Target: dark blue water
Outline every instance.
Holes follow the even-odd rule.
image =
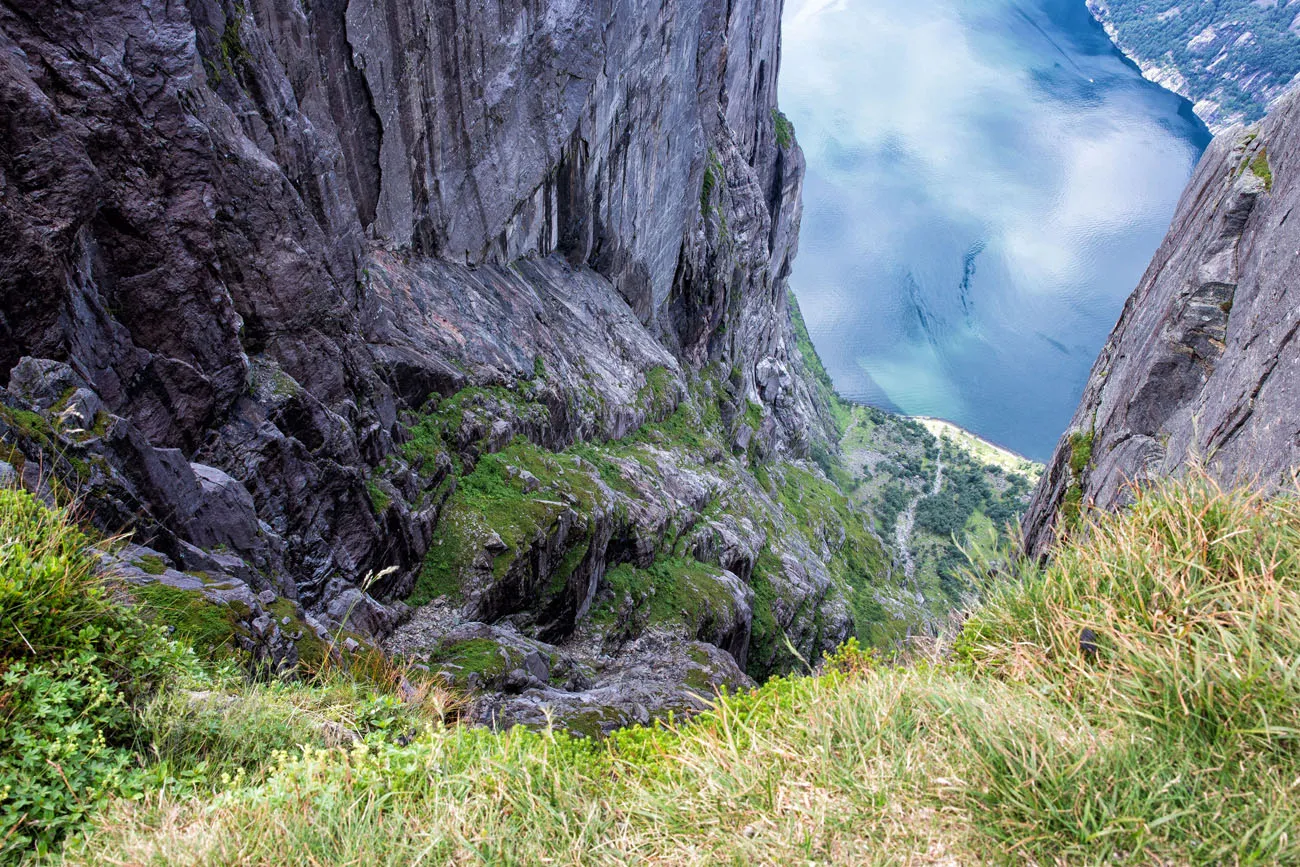
[[[842,395],[905,413],[943,417],[1031,457],[1045,460],[1071,417],[1094,359],[1167,228],[1179,196],[1210,136],[1187,102],[1149,82],[1115,49],[1079,0],[786,0],[780,97],[808,157],[803,230],[792,282],[816,346]]]

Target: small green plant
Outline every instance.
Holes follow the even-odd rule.
[[[706,159],[700,197],[701,216],[707,217],[713,211],[713,193],[726,182],[725,170],[717,153],[710,148]]]
[[[1072,473],[1076,479],[1080,477],[1091,463],[1095,431],[1091,430],[1087,432],[1077,431],[1070,436],[1070,454],[1069,465]]]
[[[110,795],[138,791],[142,783],[132,748],[139,729],[133,709],[167,680],[196,669],[193,655],[113,600],[100,576],[91,540],[77,528],[66,510],[51,510],[23,491],[0,490],[0,861],[25,852],[48,850]]]
[[[372,477],[366,480],[366,490],[373,509],[376,515],[382,516],[390,508],[392,501],[391,496],[383,486],[379,479]]]
[[[880,652],[874,648],[863,648],[856,637],[851,637],[833,653],[825,657],[822,666],[824,671],[836,671],[844,674],[859,675],[878,670],[881,664]]]
[[[712,197],[717,181],[713,173],[712,163],[706,163],[704,172],[700,196],[700,205],[701,215],[707,217],[711,210],[712,206]]]
[[[794,128],[792,123],[784,113],[774,108],[772,112],[772,117],[774,125],[776,142],[780,148],[789,148],[794,142]]]
[[[1271,191],[1273,184],[1273,175],[1269,161],[1266,148],[1261,147],[1258,153],[1250,164],[1250,168],[1253,174],[1260,178],[1264,183],[1265,191]]]

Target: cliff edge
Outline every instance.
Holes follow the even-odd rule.
[[[1294,94],[1285,98],[1259,126],[1232,128],[1214,139],[1181,200],[1170,229],[1095,364],[1069,431],[1061,440],[1032,501],[1024,522],[1027,550],[1039,555],[1073,523],[1084,503],[1111,509],[1131,500],[1130,484],[1177,473],[1195,460],[1226,482],[1251,482],[1269,491],[1291,486],[1300,458],[1300,263],[1300,223],[1289,220],[1300,196],[1295,170],[1300,163],[1300,102]]]

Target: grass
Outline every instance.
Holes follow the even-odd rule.
[[[778,110],[773,109],[772,114],[774,125],[776,144],[782,148],[790,148],[794,142],[794,128],[792,123],[785,114]]]
[[[259,782],[232,786],[214,801],[166,794],[116,803],[68,855],[70,863],[246,864],[305,861],[340,863],[898,863],[912,855],[943,863],[1293,863],[1300,859],[1297,837],[1300,713],[1300,504],[1292,498],[1270,501],[1198,479],[1141,493],[1130,514],[1091,517],[1087,541],[1067,543],[1046,570],[1022,563],[969,620],[953,661],[892,668],[832,663],[820,677],[775,679],[756,692],[726,697],[694,723],[628,730],[597,744],[550,732],[491,732],[434,725],[407,747],[388,742],[351,752],[314,750],[284,758]],[[1101,649],[1094,657],[1079,650],[1082,628],[1096,629]]]
[[[13,860],[24,851],[46,852],[85,815],[113,793],[138,792],[142,786],[131,747],[139,728],[133,707],[194,663],[192,655],[116,602],[99,573],[92,539],[81,532],[66,510],[47,508],[25,492],[0,488],[0,861]]]
[[[175,628],[174,634],[191,646],[201,649],[205,654],[227,656],[234,652],[240,615],[228,606],[215,604],[205,599],[201,591],[182,589],[159,583],[132,586],[130,591],[146,608],[151,618]]]
[[[0,864],[54,855],[62,839],[109,798],[134,799],[161,791],[214,793],[235,779],[262,779],[288,751],[337,741],[329,732],[347,730],[348,737],[381,740],[443,721],[457,712],[458,698],[385,660],[359,659],[346,671],[318,660],[314,674],[300,683],[251,684],[237,662],[232,641],[242,612],[204,600],[201,593],[159,584],[121,585],[100,569],[99,549],[111,544],[79,528],[74,510],[49,508],[21,490],[0,489]],[[278,617],[295,616],[292,602],[282,599],[271,607]],[[404,702],[394,698],[405,683]]]
[[[593,612],[593,619],[612,619],[626,595],[633,599],[635,616],[641,625],[677,623],[684,626],[693,635],[708,621],[726,615],[734,605],[731,592],[720,580],[720,569],[686,558],[667,558],[656,562],[646,569],[639,569],[630,564],[622,564],[607,571],[604,580],[612,598],[607,607]]]
[[[1077,480],[1092,463],[1093,451],[1093,446],[1095,438],[1095,431],[1091,430],[1086,432],[1078,431],[1070,435],[1070,452],[1069,465],[1072,474]]]
[[[431,665],[444,673],[453,682],[462,686],[466,685],[471,675],[475,675],[484,683],[504,675],[509,669],[521,667],[522,659],[516,654],[491,639],[467,639],[438,648],[431,658]]]
[[[167,564],[160,556],[152,554],[142,555],[133,565],[150,575],[156,576],[161,575],[167,571]]]
[[[1267,153],[1266,148],[1261,148],[1257,155],[1250,164],[1251,171],[1264,182],[1265,190],[1267,192],[1271,191],[1273,184],[1273,175]]]
[[[409,602],[416,606],[442,595],[460,598],[461,584],[488,537],[495,533],[504,547],[494,558],[494,571],[499,579],[549,533],[569,507],[560,498],[569,498],[583,515],[593,512],[600,495],[595,477],[597,473],[574,454],[552,454],[519,437],[502,451],[481,457],[471,473],[461,477],[435,531],[435,536]],[[520,470],[532,473],[540,487],[527,491]]]
[[[372,477],[366,480],[365,484],[368,496],[376,516],[383,516],[392,503],[392,498],[378,479]]]
[[[1300,863],[1300,546],[1300,499],[1221,489],[1200,474],[1136,492],[1136,504],[1122,515],[1086,513],[1087,531],[1060,545],[1046,568],[1025,561],[1004,567],[946,655],[888,667],[850,646],[815,677],[775,678],[759,689],[723,698],[695,721],[624,730],[603,741],[518,729],[501,733],[452,725],[444,704],[435,713],[349,683],[189,688],[181,675],[132,713],[154,782],[99,799],[59,858],[72,864],[460,863],[673,864],[887,864],[914,859],[940,863],[1145,864]],[[33,506],[13,534],[32,543],[61,528]],[[365,740],[343,748],[327,746],[341,727]],[[482,648],[447,648],[463,660],[485,658]]]

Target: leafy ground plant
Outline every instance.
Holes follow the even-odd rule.
[[[142,784],[132,750],[139,729],[132,709],[164,683],[178,678],[195,667],[193,655],[113,600],[98,573],[91,540],[78,530],[65,509],[49,509],[24,492],[0,488],[0,858],[27,851],[44,851],[109,795],[136,793]]]

